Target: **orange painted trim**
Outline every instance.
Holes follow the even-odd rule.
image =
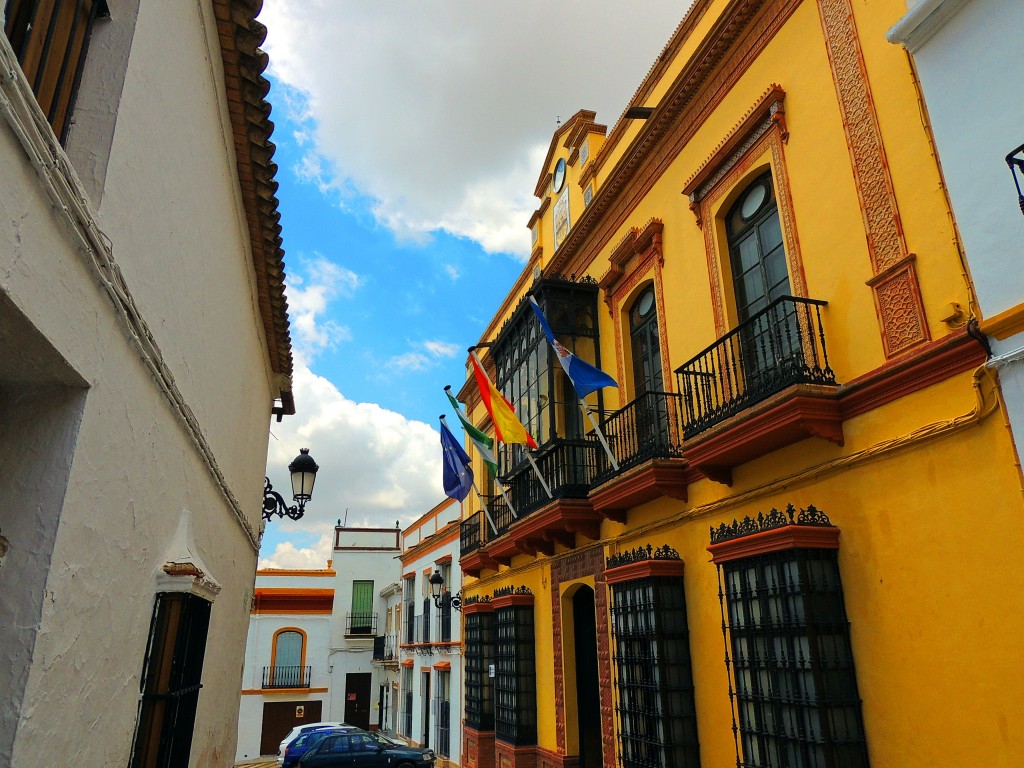
[[[442,661],[436,663],[432,665],[434,670],[442,670],[440,671],[450,670],[452,666],[450,662],[446,661]]]
[[[420,669],[421,672],[430,674],[431,668],[432,667],[427,666],[421,666]]]
[[[468,605],[464,604],[462,609],[463,615],[467,615],[475,613],[493,612],[494,608],[493,604],[489,601],[485,602],[480,602]]]
[[[452,563],[453,559],[452,555],[449,554],[435,560],[435,564],[439,565]]]
[[[426,512],[419,518],[402,531],[403,538],[421,528],[427,523],[436,518],[440,513],[449,508],[456,502],[453,498],[447,497],[445,499]]]
[[[434,534],[406,550],[402,555],[402,562],[405,564],[429,555],[433,552],[459,539],[460,533],[459,525],[461,519],[447,524],[438,534]]]
[[[413,667],[414,665],[414,661],[410,659],[406,659],[401,662],[401,666],[404,667]]]
[[[821,549],[838,549],[840,529],[835,527],[825,527],[794,525],[787,525],[782,527],[761,532],[717,544],[708,545],[707,550],[712,556],[712,562],[718,564],[768,553],[800,548]]]
[[[403,580],[414,580],[416,575],[416,571],[413,571],[403,574]]]
[[[987,335],[1000,340],[1005,339],[1024,330],[1024,304],[1019,304],[1014,307],[1004,311],[980,323],[980,330]]]
[[[681,560],[660,560],[652,559],[629,564],[606,570],[605,577],[607,583],[612,584],[644,578],[659,577],[683,577],[685,563]]]
[[[306,570],[298,569],[261,569],[256,572],[256,576],[291,576],[314,577],[332,577],[336,575],[336,571],[330,568],[325,569]]]
[[[328,614],[332,612],[334,589],[286,588],[266,588],[260,587],[255,590],[252,614],[276,613],[299,614]]]
[[[524,594],[510,594],[492,598],[491,604],[495,609],[499,609],[516,606],[533,606],[535,602],[535,596]]]
[[[291,695],[295,695],[309,693],[328,693],[328,687],[316,687],[314,688],[285,688],[263,689],[243,689],[240,695],[278,695],[282,694]]]

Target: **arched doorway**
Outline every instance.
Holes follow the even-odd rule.
[[[595,599],[594,590],[588,586],[582,586],[572,595],[572,604],[576,691],[579,743],[579,768],[601,768],[603,761],[596,622]]]

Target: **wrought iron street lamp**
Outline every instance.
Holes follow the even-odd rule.
[[[1005,160],[1009,168],[1015,184],[1018,194],[1018,201],[1022,214],[1024,214],[1024,192],[1022,192],[1021,178],[1024,177],[1024,145],[1021,145],[1006,155]]]
[[[435,605],[439,610],[442,606],[442,596],[445,590],[444,578],[437,569],[429,578],[431,593]],[[450,602],[451,606],[456,610],[461,612],[461,590],[457,594],[451,597]]]
[[[299,455],[288,466],[290,474],[294,500],[296,504],[289,507],[280,493],[274,490],[269,478],[265,478],[263,508],[263,520],[270,520],[275,514],[282,518],[286,516],[293,520],[298,520],[303,516],[305,503],[311,499],[317,472],[319,468],[317,464],[309,454],[309,449],[302,448]]]

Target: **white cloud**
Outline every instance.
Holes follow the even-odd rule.
[[[445,342],[437,340],[429,340],[423,342],[423,347],[431,354],[436,357],[443,358],[450,358],[455,357],[459,350],[459,346],[453,343]]]
[[[321,319],[332,299],[337,296],[352,296],[362,281],[357,274],[317,254],[313,259],[299,259],[303,273],[296,272],[289,275],[286,293],[289,304],[289,316],[295,336],[296,355],[300,360],[311,361],[318,352],[326,348],[334,348],[338,343],[352,339],[348,328],[332,320]]]
[[[308,547],[296,547],[292,541],[285,541],[277,544],[272,553],[268,557],[260,558],[258,568],[315,569],[325,568],[328,560],[332,558],[333,536],[333,526],[325,524],[321,526],[323,532],[315,543]]]
[[[445,264],[444,269],[449,276],[453,281],[457,280],[461,275],[461,274],[457,266],[452,264]]]
[[[376,218],[400,238],[421,241],[440,229],[479,242],[486,250],[528,255],[529,239],[526,224],[538,201],[532,195],[558,117],[564,120],[582,108],[597,110],[599,123],[614,124],[690,4],[687,0],[647,0],[639,13],[634,4],[603,0],[586,4],[549,0],[491,3],[474,0],[422,0],[418,2],[339,3],[334,0],[267,0],[261,18],[269,30],[266,46],[275,78],[296,90],[284,98],[284,108],[303,121],[303,145],[319,157],[302,161],[305,174],[322,188],[369,197]]]
[[[438,434],[432,427],[370,403],[357,403],[345,397],[331,382],[299,364],[292,379],[299,413],[273,425],[268,455],[268,473],[275,488],[290,488],[286,467],[302,447],[307,447],[319,465],[313,499],[307,504],[304,517],[299,522],[274,520],[270,526],[284,526],[296,532],[319,537],[319,543],[308,547],[296,547],[291,541],[280,545],[268,558],[286,568],[285,563],[308,562],[322,568],[330,545],[323,540],[323,533],[348,511],[349,525],[393,526],[397,519],[405,526],[444,498],[441,480],[441,454]]]
[[[460,348],[458,344],[436,340],[426,340],[412,345],[416,348],[408,352],[393,356],[387,360],[385,364],[389,369],[406,372],[411,371],[423,371],[434,367],[445,359],[450,359],[456,356]]]

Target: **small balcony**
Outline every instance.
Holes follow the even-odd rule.
[[[377,613],[355,612],[346,613],[345,632],[346,637],[373,637],[376,633],[377,617]]]
[[[397,664],[398,636],[394,634],[382,636],[375,636],[374,641],[372,661],[374,662],[387,664],[392,662]]]
[[[812,435],[842,444],[842,424],[835,373],[829,366],[821,310],[828,302],[784,295],[715,342],[676,370],[677,389],[682,397],[682,432],[685,442],[685,455],[690,464],[715,481],[731,482],[731,468]]]
[[[476,512],[460,523],[460,554],[464,556],[478,549],[483,543],[483,537],[481,529],[482,516],[481,512]]]
[[[262,689],[289,688],[310,688],[311,666],[263,666]]]

